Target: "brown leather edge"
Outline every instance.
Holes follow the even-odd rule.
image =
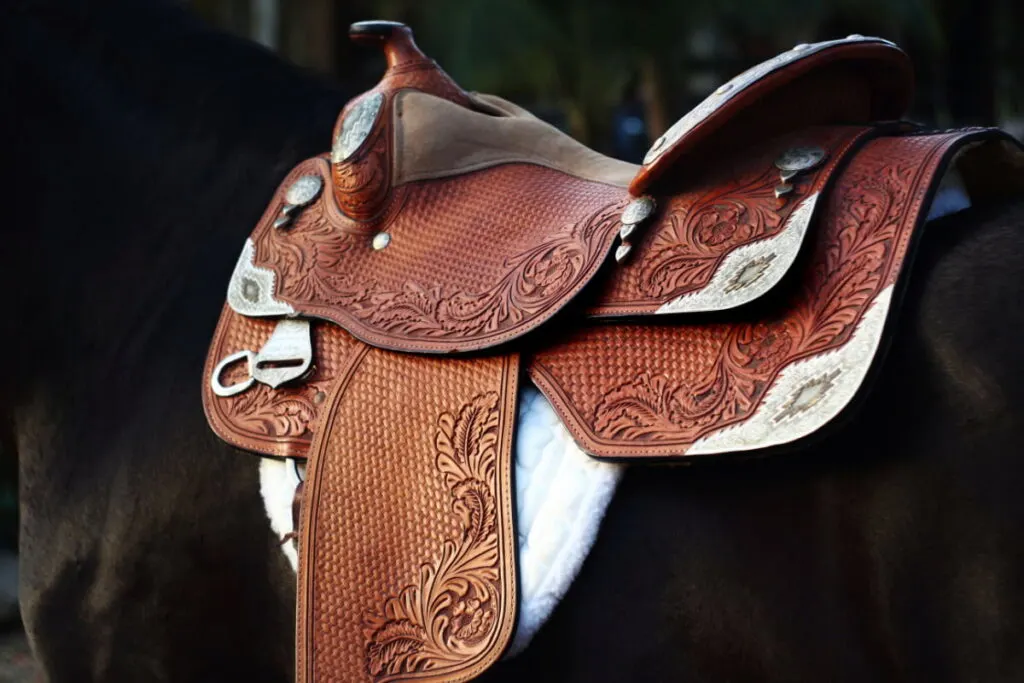
[[[913,256],[912,241],[916,243],[927,215],[922,210],[933,195],[939,179],[947,168],[957,149],[982,137],[993,135],[994,129],[970,129],[927,134],[935,141],[921,167],[926,169],[918,177],[914,199],[901,221],[905,224],[909,221],[913,226],[904,232],[896,248],[903,253],[883,278],[883,285],[900,284],[888,311],[880,345],[871,362],[872,368],[867,377],[874,375],[884,355],[885,343],[890,334],[894,316],[899,307]],[[543,365],[532,359],[527,368],[529,377],[550,402],[561,420],[581,448],[593,457],[610,460],[663,459],[695,458],[686,454],[694,442],[664,442],[651,446],[636,446],[601,439],[595,436],[555,379],[544,369]],[[869,382],[866,377],[855,395],[843,410],[828,422],[834,422],[862,397]],[[779,368],[770,381],[773,382],[782,370],[809,356],[794,359]],[[922,135],[907,135],[888,138],[893,139],[918,137]],[[865,304],[865,310],[876,299],[877,295]],[[722,428],[728,429],[738,423],[734,423]],[[809,434],[796,441],[809,438]]]
[[[295,630],[296,646],[296,681],[313,681],[310,669],[312,662],[312,644],[307,637],[307,615],[312,597],[310,590],[308,558],[310,551],[311,519],[319,507],[320,490],[320,473],[319,458],[310,457],[307,461],[306,476],[304,483],[303,503],[301,507],[299,534],[299,566],[296,579],[297,583],[296,624]],[[322,420],[319,431],[310,450],[312,456],[319,447],[321,442],[320,435],[329,433],[335,414],[334,408],[346,389],[356,370],[371,348],[366,346],[353,355],[353,361],[339,380],[325,402],[325,411],[326,419]]]
[[[644,194],[688,151],[728,125],[732,116],[753,105],[768,92],[784,87],[812,70],[834,62],[863,60],[867,63],[889,64],[893,70],[888,76],[891,81],[900,80],[911,85],[903,94],[896,89],[887,87],[882,89],[885,94],[873,103],[875,111],[872,120],[898,119],[909,105],[914,81],[914,77],[909,57],[898,47],[881,42],[835,46],[795,62],[749,86],[721,106],[715,113],[677,141],[649,165],[642,166],[628,189],[634,197]]]

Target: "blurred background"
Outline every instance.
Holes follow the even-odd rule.
[[[374,84],[384,69],[380,55],[349,43],[346,33],[352,21],[389,18],[412,25],[419,45],[465,88],[497,94],[518,103],[600,151],[637,162],[655,137],[717,86],[748,67],[800,43],[842,37],[852,33],[881,36],[899,43],[915,62],[918,84],[911,118],[931,125],[1002,125],[1020,138],[1024,131],[1024,0],[189,0],[194,9],[211,24],[262,43],[297,64],[326,73],[358,93]]]

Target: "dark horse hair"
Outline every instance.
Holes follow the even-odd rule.
[[[286,63],[257,45],[211,30],[176,1],[17,1],[0,4],[0,157],[8,208],[0,224],[0,284],[8,307],[0,318],[0,339],[9,370],[0,379],[0,450],[21,460],[21,597],[24,621],[35,651],[52,681],[139,680],[140,671],[161,680],[278,680],[292,665],[291,575],[266,529],[253,459],[218,443],[206,429],[198,397],[203,355],[219,311],[234,257],[277,183],[295,163],[326,148],[335,117],[352,92]]]
[[[328,149],[333,119],[352,92],[281,62],[267,51],[208,29],[175,2],[53,0],[0,2],[0,158],[7,200],[0,218],[0,284],[5,310],[0,319],[0,451],[18,455],[21,481],[21,603],[27,632],[50,681],[287,681],[293,662],[294,580],[264,517],[255,458],[223,444],[208,429],[200,404],[201,367],[237,253],[276,185],[296,161]],[[525,653],[496,667],[486,680],[804,681],[1015,680],[1024,667],[1024,471],[1020,464],[1024,394],[1024,236],[1024,204],[973,208],[929,225],[886,361],[869,398],[842,431],[796,453],[761,460],[683,468],[632,467],[623,479],[590,557],[565,600]]]

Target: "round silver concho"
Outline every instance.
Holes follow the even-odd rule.
[[[321,177],[317,175],[304,175],[297,179],[288,189],[285,196],[285,201],[290,205],[300,207],[308,205],[318,197],[323,187],[323,181]]]
[[[377,92],[369,95],[358,101],[346,115],[342,123],[341,129],[333,145],[331,157],[332,163],[340,163],[346,161],[351,155],[355,153],[371,133],[382,108],[384,100],[383,93]]]
[[[815,146],[801,146],[788,149],[776,160],[775,165],[780,171],[789,172],[804,172],[812,169],[819,165],[825,158],[826,154],[822,148]]]

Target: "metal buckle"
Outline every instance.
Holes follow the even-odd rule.
[[[223,397],[229,397],[242,392],[251,387],[255,380],[252,373],[255,354],[248,350],[241,350],[222,359],[214,369],[210,379],[211,388],[215,395]],[[227,366],[243,359],[247,361],[249,375],[245,380],[225,387],[220,381],[220,377]]]
[[[273,388],[302,377],[308,372],[313,357],[309,320],[284,319],[279,322],[271,336],[258,353],[247,350],[238,351],[222,359],[215,368],[210,379],[210,386],[215,395],[223,397],[233,396],[248,389],[257,381]],[[220,379],[226,367],[241,360],[246,360],[249,377],[240,382],[226,386],[221,383]]]
[[[252,375],[255,380],[274,388],[303,376],[311,366],[312,354],[310,324],[308,320],[283,319],[279,322],[271,336],[258,353],[252,366]]]

